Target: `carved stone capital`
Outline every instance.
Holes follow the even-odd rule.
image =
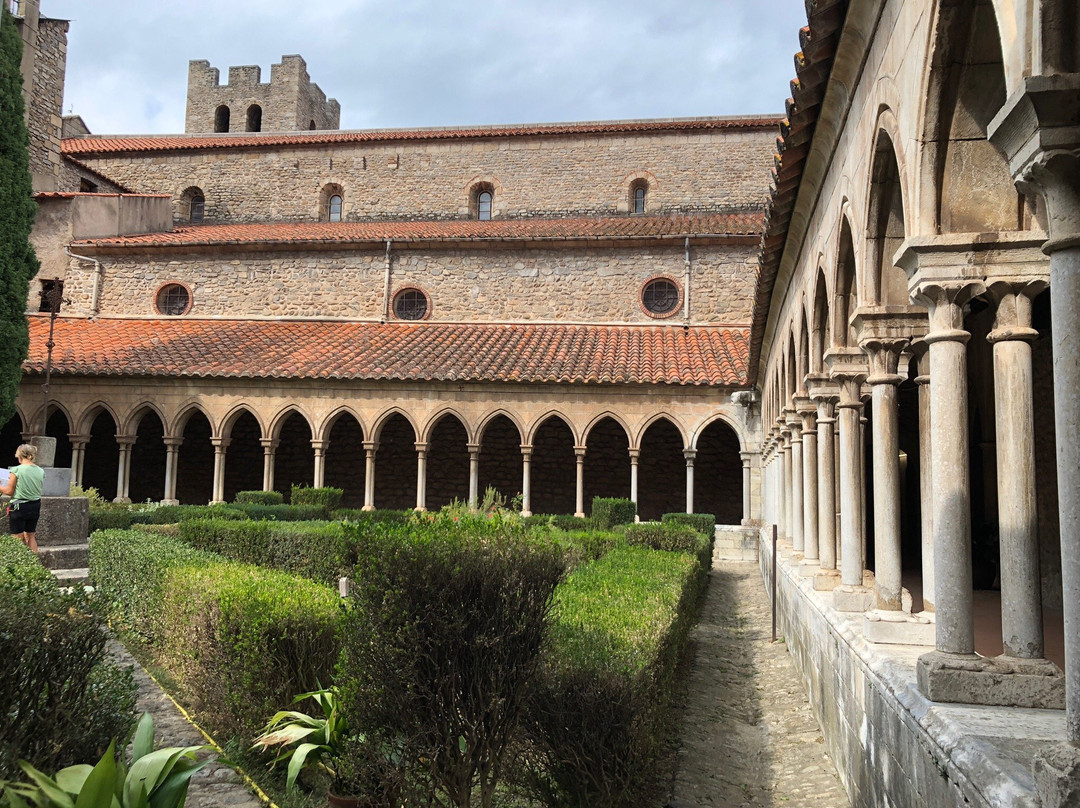
[[[996,307],[993,329],[988,335],[989,341],[994,342],[1012,340],[1032,341],[1039,333],[1032,328],[1032,305],[1034,298],[1048,287],[1048,282],[1040,278],[1015,281],[999,280],[989,284],[988,289]]]

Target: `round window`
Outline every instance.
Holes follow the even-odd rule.
[[[393,300],[393,310],[396,317],[403,320],[419,320],[424,319],[428,312],[428,298],[420,289],[405,289],[397,293]]]
[[[655,315],[666,315],[672,313],[678,307],[680,294],[677,285],[672,281],[666,278],[660,278],[648,282],[644,287],[642,293],[642,303],[648,312]]]
[[[164,285],[159,289],[155,298],[155,307],[158,313],[171,316],[178,316],[186,314],[191,306],[191,294],[187,287],[178,283],[170,283]]]

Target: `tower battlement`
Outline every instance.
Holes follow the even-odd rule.
[[[220,84],[220,70],[205,60],[189,61],[189,72],[185,131],[189,133],[324,130],[339,129],[340,104],[327,96],[309,77],[305,60],[300,55],[283,55],[280,62],[271,66],[270,81],[263,84],[261,69],[258,65],[232,66],[228,68],[228,83]]]

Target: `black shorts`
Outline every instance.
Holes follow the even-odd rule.
[[[8,508],[8,512],[10,524],[10,533],[14,535],[26,532],[35,533],[40,515],[40,500],[21,502],[18,508]]]

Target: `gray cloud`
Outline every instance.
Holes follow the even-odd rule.
[[[207,59],[225,75],[229,65],[260,64],[267,81],[270,64],[288,52],[304,55],[313,80],[342,104],[342,128],[392,127],[766,113],[782,112],[805,14],[802,0],[532,0],[343,0],[299,3],[294,0],[164,3],[128,0],[42,0],[45,15],[70,19],[66,108],[82,115],[95,133],[182,132],[188,59]]]

